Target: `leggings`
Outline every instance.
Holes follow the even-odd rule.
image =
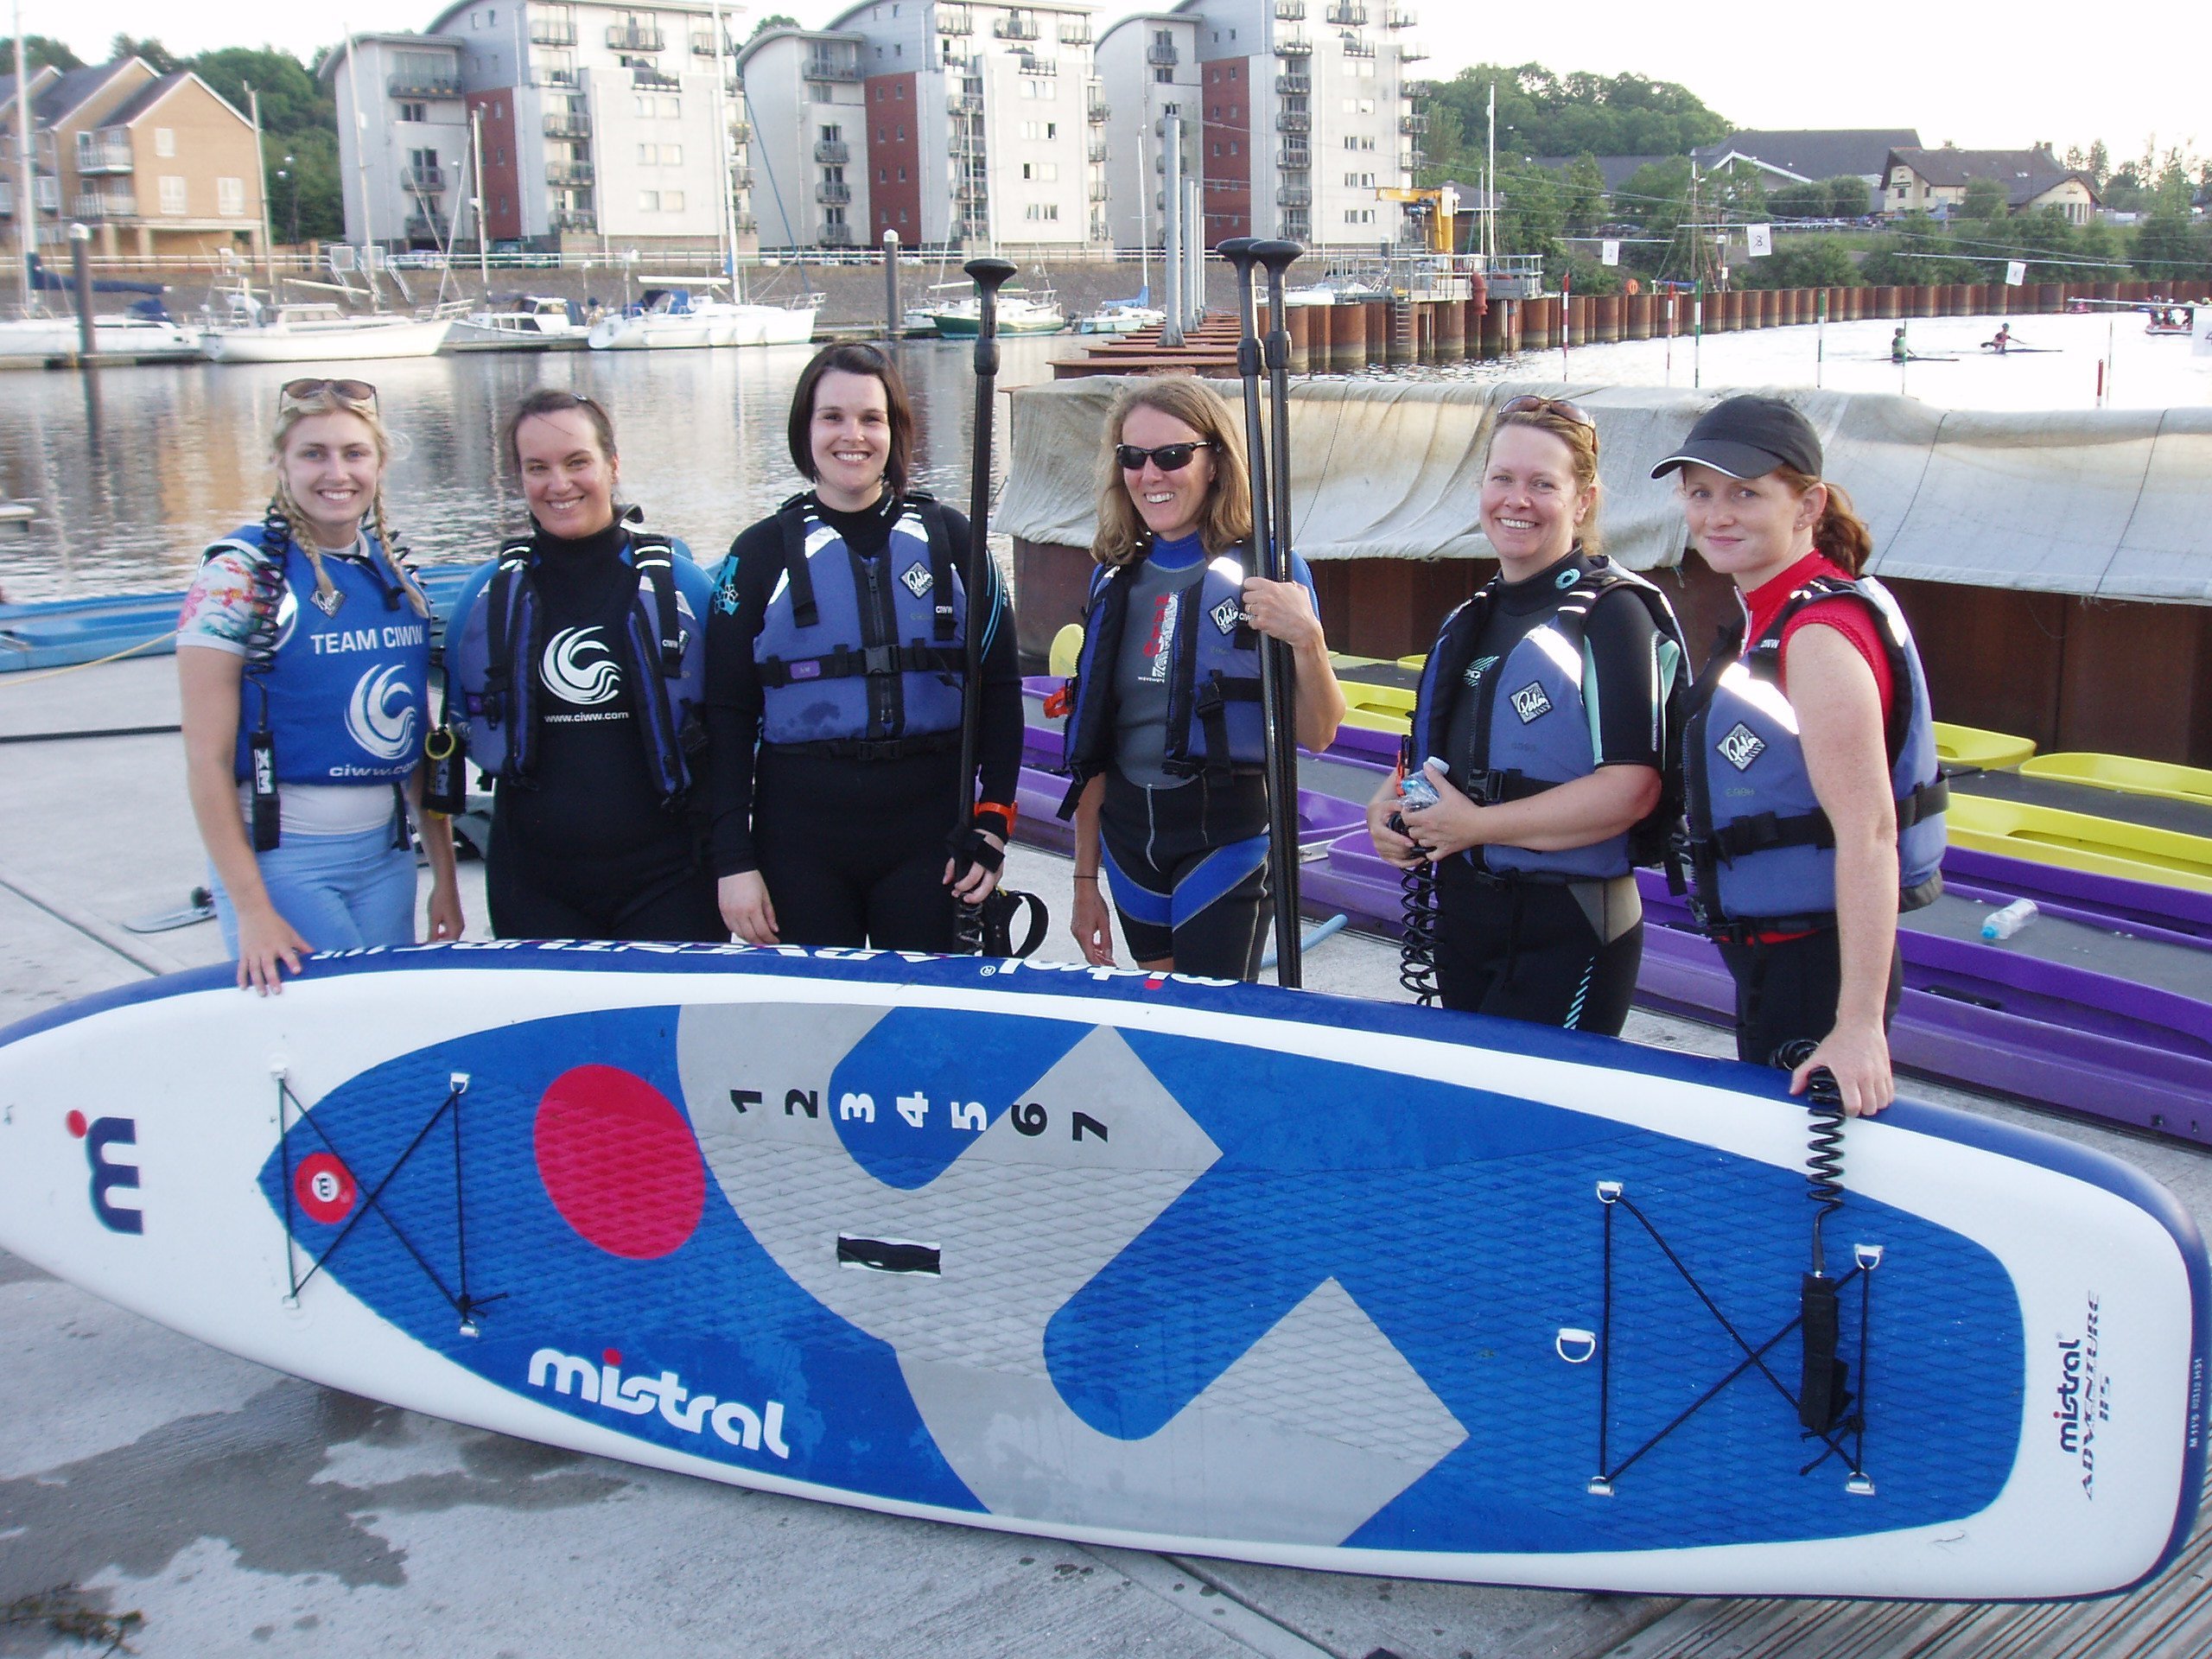
[[[396,946],[415,944],[416,861],[411,847],[395,844],[394,828],[390,823],[372,830],[340,836],[285,835],[278,847],[255,855],[263,883],[278,913],[319,953],[375,945]],[[232,899],[211,869],[210,889],[226,947],[235,958],[238,950],[238,922]]]
[[[1203,776],[1178,786],[1149,789],[1109,771],[1101,814],[1103,864],[1123,936],[1132,956],[1141,964],[1170,959],[1180,973],[1255,981],[1268,931],[1267,796],[1264,782],[1254,776],[1217,782]]]
[[[696,855],[688,826],[655,843],[616,856],[591,858],[544,854],[529,845],[495,803],[486,857],[486,905],[495,938],[728,942],[729,931],[721,919],[713,884]]]
[[[956,950],[957,904],[944,880],[956,806],[957,752],[928,751],[886,760],[862,760],[762,748],[758,763],[753,809],[754,848],[782,943],[817,947],[845,946],[950,953]]]
[[[1641,959],[1644,925],[1633,878],[1569,882],[1499,880],[1477,869],[1465,857],[1452,857],[1437,866],[1437,982],[1445,1007],[1618,1036],[1629,1013]]]
[[[1833,927],[1773,943],[1719,944],[1719,951],[1736,983],[1738,1054],[1741,1060],[1770,1066],[1783,1045],[1802,1039],[1818,1043],[1834,1028],[1840,992],[1840,935]],[[1901,957],[1893,951],[1883,1022],[1886,1031],[1899,1004],[1902,985]]]

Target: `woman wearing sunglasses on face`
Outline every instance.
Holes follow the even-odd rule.
[[[970,530],[965,517],[909,488],[916,438],[911,404],[898,367],[875,346],[839,344],[819,352],[799,377],[786,429],[791,461],[813,486],[737,537],[717,586],[712,621],[710,721],[715,757],[714,855],[722,917],[746,942],[954,951],[959,901],[979,904],[995,887],[1013,819],[1024,723],[1013,613],[995,565],[987,562],[976,779],[959,780],[968,601],[963,574]],[[957,799],[977,801],[966,823],[955,823]],[[957,836],[967,866],[959,872],[950,855]]]
[[[371,385],[351,380],[299,380],[283,387],[272,446],[276,483],[264,518],[210,546],[181,610],[177,651],[188,786],[195,818],[213,868],[213,890],[226,944],[237,954],[239,984],[277,991],[280,966],[296,974],[306,952],[414,942],[415,860],[406,831],[407,805],[413,805],[433,875],[429,922],[432,938],[456,938],[463,928],[448,820],[419,811],[429,671],[429,603],[391,544],[381,491],[391,447]]]
[[[1734,581],[1745,613],[1743,631],[1709,662],[1693,696],[1684,735],[1685,785],[1696,911],[1736,979],[1738,1057],[1773,1065],[1783,1046],[1802,1039],[1819,1045],[1794,1071],[1792,1092],[1802,1092],[1815,1066],[1832,1071],[1852,1114],[1878,1112],[1894,1096],[1886,1033],[1902,989],[1896,917],[1939,895],[1948,790],[1938,769],[1927,683],[1904,616],[1881,584],[1859,575],[1872,541],[1840,487],[1821,480],[1822,448],[1806,418],[1782,399],[1742,396],[1715,405],[1652,475],[1677,471],[1690,540],[1709,565]]]
[[[1658,590],[1595,550],[1599,489],[1595,426],[1573,404],[1523,396],[1503,405],[1485,457],[1479,506],[1481,526],[1500,563],[1498,575],[1447,618],[1424,667],[1414,719],[1412,759],[1442,760],[1424,769],[1439,800],[1425,809],[1402,804],[1395,779],[1369,804],[1369,825],[1379,854],[1403,870],[1427,861],[1435,866],[1436,978],[1444,1006],[1617,1035],[1627,1015],[1640,962],[1643,920],[1632,867],[1662,851],[1666,723],[1684,661],[1678,624]]]
[[[1227,404],[1203,380],[1180,377],[1138,382],[1124,391],[1110,414],[1102,464],[1095,559],[1082,656],[1068,693],[1064,765],[1074,779],[1062,813],[1076,819],[1074,935],[1087,960],[1103,966],[1113,961],[1103,874],[1130,953],[1142,967],[1230,978],[1255,978],[1266,935],[1268,818],[1258,635],[1286,641],[1294,652],[1296,741],[1318,751],[1332,741],[1346,705],[1329,660],[1305,561],[1293,556],[1294,581],[1279,584],[1252,575],[1250,491],[1243,435]]]
[[[467,720],[469,759],[497,780],[485,876],[493,932],[503,937],[726,942],[701,854],[704,631],[712,584],[680,540],[630,527],[635,512],[617,506],[620,463],[611,418],[596,401],[563,391],[544,388],[523,398],[505,434],[532,519],[532,534],[512,541],[462,588],[450,625],[448,700]]]

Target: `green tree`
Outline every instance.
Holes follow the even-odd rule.
[[[1968,181],[1961,206],[1962,217],[1969,219],[1984,221],[2001,219],[2006,216],[2009,205],[2008,193],[2002,183],[1993,178],[1975,178]]]
[[[747,38],[748,41],[771,29],[781,27],[785,28],[798,28],[802,27],[796,18],[782,13],[771,13],[759,19]]]
[[[1828,217],[1830,210],[1830,196],[1825,183],[1815,181],[1791,181],[1778,186],[1769,194],[1768,202],[1772,212],[1781,218],[1809,219]]]
[[[2143,276],[2154,280],[2203,282],[2212,278],[2212,227],[2192,223],[2187,214],[2176,215],[2161,213],[2154,214],[2136,228],[2130,247],[2130,261]]]
[[[1861,281],[1851,255],[1831,237],[1801,236],[1765,259],[1744,261],[1732,269],[1732,282],[1738,287],[1771,289],[1849,286]]]
[[[1484,64],[1465,69],[1422,99],[1436,126],[1454,123],[1463,141],[1478,154],[1484,149],[1487,134],[1487,99],[1494,84],[1497,99],[1497,143],[1500,156],[1679,155],[1726,135],[1731,124],[1682,86],[1629,73],[1608,78],[1580,73],[1561,77],[1539,63],[1514,67]]]
[[[67,72],[84,67],[83,63],[63,41],[35,34],[25,34],[23,42],[27,68],[33,71],[43,66]],[[0,73],[11,77],[14,73],[14,36],[0,37]]]
[[[1834,176],[1824,181],[1829,197],[1827,209],[1830,215],[1841,219],[1858,219],[1866,217],[1873,211],[1871,188],[1864,178],[1854,174]]]
[[[290,54],[271,48],[226,48],[200,54],[187,65],[241,111],[248,107],[248,86],[258,95],[264,133],[264,181],[274,236],[279,240],[334,239],[344,235],[334,100],[308,67]]]
[[[156,38],[137,39],[119,31],[112,37],[110,46],[110,60],[136,56],[141,59],[159,75],[166,75],[185,67],[185,63],[172,54]]]
[[[1604,177],[1594,156],[1586,152],[1576,158],[1564,178],[1562,207],[1567,230],[1576,235],[1586,234],[1605,218],[1606,202]]]

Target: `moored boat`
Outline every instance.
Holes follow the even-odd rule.
[[[455,321],[446,339],[446,348],[454,351],[537,351],[580,348],[589,332],[577,302],[550,296],[517,295]]]
[[[420,319],[387,315],[349,315],[332,302],[306,302],[250,311],[234,308],[234,322],[207,329],[200,349],[210,360],[229,363],[287,363],[381,359],[431,356],[440,349],[454,320],[448,318]]]
[[[198,355],[201,348],[201,331],[175,322],[166,315],[152,316],[133,312],[95,315],[93,349],[100,356],[136,359],[188,359]],[[80,347],[79,323],[73,315],[25,318],[0,323],[0,365],[25,364],[36,365],[77,353]]]

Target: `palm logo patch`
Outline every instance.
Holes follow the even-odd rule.
[[[1745,771],[1764,750],[1767,744],[1745,724],[1738,722],[1720,741],[1718,746],[1719,753],[1739,772]]]
[[[1533,682],[1512,695],[1511,701],[1516,712],[1523,723],[1529,723],[1549,712],[1553,707],[1541,683]]]
[[[918,562],[904,570],[899,579],[916,598],[920,598],[929,592],[933,584],[931,574],[923,563]]]
[[[1215,607],[1210,613],[1216,626],[1224,635],[1231,633],[1245,619],[1239,598],[1232,597],[1225,599]]]

